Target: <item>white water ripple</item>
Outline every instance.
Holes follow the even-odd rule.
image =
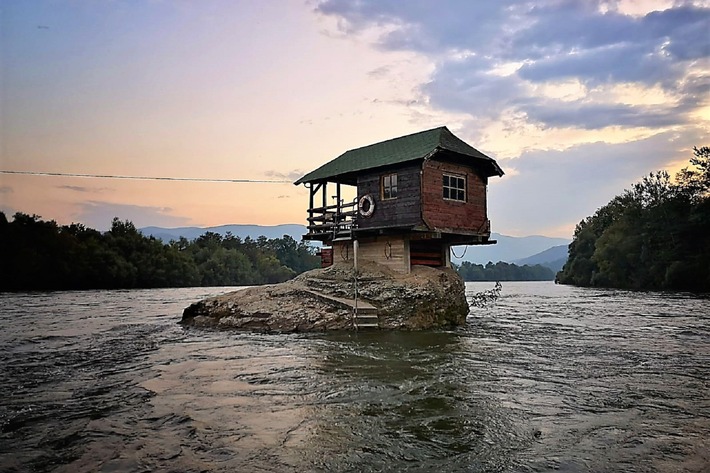
[[[0,472],[176,471],[399,471],[496,472],[513,471],[620,472],[702,472],[710,470],[710,299],[689,295],[580,289],[546,283],[505,283],[498,302],[473,308],[466,326],[453,331],[265,335],[181,328],[178,324],[183,307],[206,296],[226,292],[229,288],[212,288],[0,294]],[[468,283],[469,295],[493,288],[493,283]]]

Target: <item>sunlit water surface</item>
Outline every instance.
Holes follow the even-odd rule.
[[[0,294],[0,471],[130,472],[157,471],[287,472],[336,471],[504,472],[509,471],[616,472],[710,472],[710,299],[688,295],[591,290],[541,283],[504,283],[501,298],[492,306],[472,309],[466,326],[452,331],[264,335],[183,328],[177,324],[183,308],[197,299],[229,290],[224,288]],[[492,288],[492,283],[468,284],[469,295]]]

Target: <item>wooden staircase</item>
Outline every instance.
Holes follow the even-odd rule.
[[[359,330],[364,329],[375,329],[379,328],[379,319],[377,314],[377,310],[374,306],[358,301],[357,311],[355,314],[355,309],[353,305],[354,320],[355,328]]]
[[[358,300],[357,307],[357,314],[355,311],[355,304],[354,300],[324,294],[309,289],[308,292],[316,296],[338,304],[351,310],[352,315],[353,325],[356,330],[370,330],[379,328],[378,308],[367,302],[362,300]]]

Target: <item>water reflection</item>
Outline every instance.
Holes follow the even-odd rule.
[[[34,294],[0,294],[0,365],[0,471],[354,471],[445,471],[458,472],[540,471],[596,472],[600,471],[703,472],[710,467],[710,300],[691,296],[578,289],[543,283],[504,283],[501,297],[494,306],[473,309],[466,327],[449,332],[377,332],[294,335],[268,335],[187,329],[177,325],[182,309],[191,302],[225,289],[195,289]]]
[[[328,335],[323,343],[317,344],[317,365],[332,391],[326,392],[319,408],[313,411],[317,420],[312,441],[311,463],[330,471],[382,471],[396,464],[399,471],[432,471],[444,463],[455,471],[493,471],[515,465],[515,452],[531,442],[535,434],[514,410],[505,407],[494,397],[478,389],[479,379],[490,379],[490,373],[485,368],[479,377],[480,364],[469,365],[465,356],[466,336],[459,332],[378,332],[370,333]]]

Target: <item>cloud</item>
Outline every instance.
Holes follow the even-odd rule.
[[[408,51],[427,59],[433,67],[428,81],[419,85],[419,102],[439,112],[452,114],[461,126],[453,128],[475,146],[494,146],[484,150],[496,157],[496,151],[514,159],[498,156],[503,169],[511,171],[501,180],[491,180],[489,210],[495,229],[522,234],[556,232],[569,228],[644,175],[682,158],[680,152],[706,140],[710,126],[701,116],[710,108],[710,43],[706,28],[710,21],[710,2],[677,2],[662,11],[642,11],[638,2],[630,13],[628,2],[610,0],[551,0],[539,2],[504,0],[492,2],[411,0],[404,5],[399,0],[324,0],[317,6],[318,13],[336,18],[342,32],[387,51]]]
[[[516,1],[502,0],[494,2],[472,2],[468,0],[462,0],[434,2],[427,0],[411,0],[404,5],[398,0],[364,0],[356,2],[348,0],[328,0],[320,3],[316,10],[322,14],[338,17],[342,32],[352,34],[379,27],[383,32],[378,46],[388,49],[404,49],[431,52],[447,49],[456,49],[469,47],[473,45],[490,44],[501,33],[501,26],[511,15],[506,11],[515,5]]]
[[[519,69],[519,77],[534,82],[574,78],[579,78],[582,83],[591,86],[608,83],[621,82],[641,82],[648,85],[663,84],[669,89],[682,77],[683,71],[672,58],[659,53],[651,53],[644,44],[633,45],[621,44],[552,55],[527,63]]]
[[[584,2],[570,0],[561,2],[552,2],[544,6],[531,9],[527,16],[531,24],[513,36],[510,49],[505,52],[518,59],[531,57],[531,53],[537,52],[538,57],[546,56],[573,57],[575,52],[603,50],[610,47],[629,53],[630,68],[646,55],[667,56],[673,61],[697,59],[710,56],[710,47],[703,39],[710,16],[710,8],[687,5],[681,5],[661,11],[654,11],[640,17],[629,16],[617,11],[601,11],[602,2]]]
[[[292,181],[295,181],[304,176],[307,173],[304,171],[299,169],[295,169],[290,171],[285,172],[274,170],[269,170],[264,173],[267,177]]]
[[[514,106],[515,102],[524,94],[522,81],[516,77],[507,77],[493,76],[488,71],[493,68],[493,60],[474,56],[464,60],[447,62],[439,65],[430,82],[423,86],[423,91],[430,99],[431,103],[447,110],[467,113],[472,116],[496,119],[509,107]]]
[[[9,186],[0,186],[0,194],[9,194],[14,192],[13,188]]]
[[[363,0],[356,2],[341,0],[325,0],[316,9],[322,14],[338,17],[342,30],[350,34],[357,34],[374,29],[380,31],[376,45],[383,49],[414,51],[430,58],[436,67],[431,80],[421,88],[431,105],[441,109],[469,114],[478,122],[497,120],[504,114],[524,114],[545,126],[595,129],[605,126],[664,127],[688,122],[691,110],[698,108],[698,91],[688,86],[689,70],[698,66],[695,61],[710,58],[710,44],[706,31],[710,18],[710,6],[684,4],[638,16],[624,14],[616,2],[565,0],[532,3],[523,1],[471,2],[467,0],[453,0],[445,2],[411,1],[405,6],[394,0]],[[619,103],[555,103],[535,93],[534,85],[563,80],[576,80],[589,89],[624,83],[638,83],[649,87],[658,85],[677,96],[678,103],[659,104],[654,107],[640,107]],[[707,83],[701,80],[702,89],[707,97]],[[708,71],[701,71],[700,79],[708,77]]]
[[[382,78],[387,76],[391,73],[392,67],[390,66],[383,66],[376,68],[368,72],[368,76],[375,78]]]
[[[140,206],[97,201],[89,201],[79,204],[80,209],[75,218],[89,227],[104,231],[110,229],[113,218],[117,217],[122,220],[129,220],[138,228],[149,226],[176,227],[189,225],[193,222],[189,218],[170,214],[175,210],[167,207]]]
[[[515,169],[501,179],[492,179],[489,191],[489,211],[494,228],[505,228],[514,233],[515,231],[544,234],[552,229],[575,223],[596,210],[649,172],[663,168],[669,157],[688,160],[692,153],[678,154],[678,133],[668,132],[637,141],[620,144],[611,144],[600,142],[578,145],[564,151],[540,150],[525,152],[518,158],[499,161],[504,170]]]
[[[68,185],[64,185],[60,186],[57,186],[57,188],[62,189],[83,193],[100,193],[113,189],[102,187],[100,188],[94,187],[76,186]]]
[[[570,126],[586,129],[600,129],[611,126],[643,127],[660,128],[684,123],[688,118],[685,110],[678,107],[648,106],[634,106],[623,104],[603,104],[585,103],[581,101],[570,102],[554,101],[538,101],[525,107],[529,119],[553,127],[566,127]]]

